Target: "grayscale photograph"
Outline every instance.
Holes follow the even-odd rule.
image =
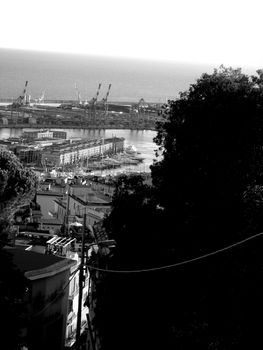
[[[263,308],[263,87],[262,2],[258,0],[183,0],[73,0],[1,0],[0,39],[0,270],[1,350],[233,350],[262,348],[261,323]]]

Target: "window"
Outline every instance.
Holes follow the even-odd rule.
[[[76,278],[74,278],[72,282],[73,282],[72,285],[72,293],[74,293],[76,288]]]
[[[73,312],[73,300],[72,299],[68,299],[68,315],[72,310]]]

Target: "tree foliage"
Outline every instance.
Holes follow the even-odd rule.
[[[250,77],[242,73],[240,69],[226,68],[222,67],[211,75],[205,74],[185,92],[180,94],[180,98],[170,102],[166,122],[158,125],[158,133],[155,140],[164,158],[152,167],[152,175],[158,201],[172,216],[176,215],[176,223],[178,230],[184,233],[199,232],[198,241],[196,247],[205,246],[206,241],[211,248],[212,241],[218,246],[217,237],[221,243],[235,239],[237,232],[245,232],[249,229],[259,229],[248,227],[244,219],[247,208],[243,197],[249,190],[253,192],[255,187],[262,184],[263,166],[262,132],[263,96],[262,81],[260,77]]]
[[[112,210],[109,216],[104,220],[104,226],[110,239],[115,239],[117,243],[113,255],[108,262],[110,268],[118,270],[135,270],[155,266],[159,266],[160,262],[166,259],[164,246],[161,215],[162,211],[157,211],[151,188],[144,184],[142,176],[120,176],[116,183],[116,188],[112,203]],[[96,283],[96,291],[95,298],[97,299],[94,324],[99,333],[103,349],[119,349],[123,348],[127,349],[147,347],[145,340],[154,321],[153,309],[149,308],[150,302],[156,294],[148,295],[148,289],[150,280],[141,275],[126,274],[128,275],[117,274],[111,275],[101,273]],[[150,319],[142,334],[142,325],[145,320],[144,316],[143,308],[147,308]],[[133,337],[131,338],[131,330],[132,326]],[[141,345],[137,343],[140,337]]]
[[[36,177],[31,171],[23,167],[14,154],[4,149],[0,149],[0,203],[1,207],[0,218],[0,304],[2,321],[1,332],[1,341],[10,349],[17,349],[19,341],[19,330],[23,323],[22,315],[25,310],[24,307],[23,299],[27,284],[26,280],[22,273],[14,266],[10,255],[3,247],[7,242],[7,237],[10,230],[10,226],[13,216],[19,205],[23,204],[30,199],[36,184]]]
[[[24,167],[13,153],[2,148],[0,148],[0,198],[1,206],[2,210],[1,215],[2,218],[11,219],[17,206],[28,200],[32,194],[32,192],[35,188],[36,182],[36,177],[32,171]]]
[[[263,115],[263,73],[259,70],[257,76],[247,76],[238,69],[221,67],[210,74],[205,74],[176,100],[169,102],[166,111],[165,121],[159,124],[155,141],[159,148],[157,153],[163,156],[152,167],[153,188],[145,188],[139,180],[122,179],[118,184],[113,201],[113,210],[105,222],[106,231],[117,241],[116,255],[109,261],[109,268],[127,269],[156,267],[192,258],[224,247],[263,229],[262,215]],[[174,268],[145,273],[125,274],[105,274],[98,285],[97,305],[102,306],[98,317],[100,322],[101,336],[104,350],[113,347],[117,349],[210,349],[218,350],[252,348],[258,342],[262,345],[260,325],[256,320],[263,312],[262,296],[263,291],[262,256],[263,240],[259,238],[243,245],[200,261]]]
[[[152,264],[152,260],[155,259],[157,253],[161,254],[162,247],[161,242],[162,238],[161,229],[161,220],[158,220],[162,214],[156,210],[156,205],[152,193],[152,189],[144,183],[143,177],[139,175],[125,176],[118,177],[116,184],[116,188],[112,203],[112,210],[110,214],[104,221],[104,225],[110,239],[114,239],[118,242],[115,253],[115,258],[116,263],[121,259],[122,263],[130,267],[132,261],[133,266],[145,265],[145,250],[148,250],[149,264]],[[133,248],[134,244],[137,248],[137,253],[135,257]],[[131,240],[130,247],[127,247],[127,239]],[[150,251],[148,247],[152,248]]]

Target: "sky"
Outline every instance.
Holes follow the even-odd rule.
[[[1,15],[0,28],[0,48],[12,48],[28,50],[49,51],[119,57],[124,57],[159,60],[167,60],[175,62],[220,64],[256,67],[263,67],[262,22],[262,16],[263,4],[262,0],[139,0],[20,0],[2,0],[0,6]]]

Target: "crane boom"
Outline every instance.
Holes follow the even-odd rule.
[[[22,93],[15,101],[14,103],[13,101],[12,107],[16,107],[15,108],[28,104],[26,103],[29,103],[29,101],[27,101],[27,89],[28,81],[26,81],[25,86]]]
[[[98,97],[101,86],[101,83],[100,82],[95,96],[94,101],[96,104]]]
[[[108,89],[106,95],[102,100],[103,101],[101,101],[104,107],[104,110],[106,116],[108,113],[108,102],[107,104],[109,93],[111,88],[111,84],[109,84]]]
[[[99,93],[101,87],[101,83],[100,82],[95,96],[96,97],[93,97],[89,103],[89,107],[90,111],[92,117],[95,117],[96,115],[96,106]]]
[[[23,91],[23,95],[21,96],[25,97],[27,89],[28,81],[26,81],[25,86]]]
[[[92,98],[90,102],[90,104],[94,105],[97,101],[99,93],[101,87],[101,83],[100,82],[95,96],[95,97]]]
[[[103,103],[106,104],[108,99],[109,93],[111,88],[111,84],[110,83],[106,94],[106,95],[102,100]]]
[[[26,81],[25,86],[24,88],[21,96],[19,96],[18,101],[19,99],[18,103],[19,101],[22,105],[24,100],[25,102],[27,88],[28,82],[29,81]]]

